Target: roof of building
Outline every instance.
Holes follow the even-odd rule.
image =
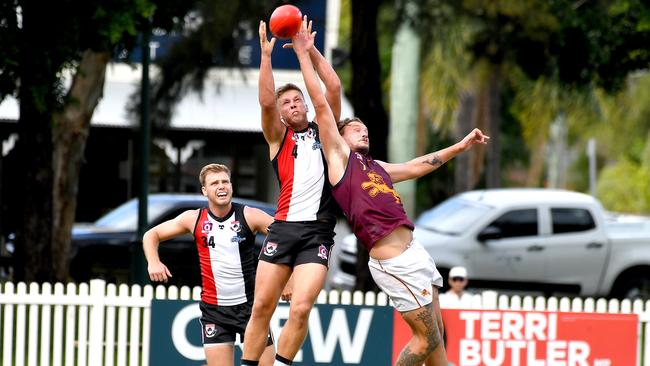
[[[219,130],[241,132],[261,132],[260,111],[258,100],[258,70],[254,69],[241,70],[225,69],[215,69],[208,74],[202,94],[190,90],[175,108],[170,127],[179,130]],[[103,98],[93,113],[92,125],[96,126],[128,128],[139,124],[127,112],[127,105],[136,91],[141,79],[141,67],[122,64],[112,64],[108,66]],[[0,102],[0,120],[16,121],[19,116],[19,107],[16,99],[10,96]],[[306,92],[300,71],[290,70],[273,71],[276,85],[292,82],[302,88]],[[348,100],[343,96],[341,118],[353,116],[353,110]],[[313,119],[313,108],[309,108],[308,118]],[[156,77],[153,69],[151,78]]]

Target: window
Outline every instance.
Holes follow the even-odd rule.
[[[551,212],[553,229],[553,233],[556,234],[587,231],[595,228],[595,223],[592,216],[588,210],[575,208],[552,208]]]
[[[490,226],[498,228],[500,231],[500,237],[503,238],[529,236],[533,236],[538,235],[538,217],[536,209],[524,209],[520,210],[514,210],[506,213],[493,222]]]
[[[451,198],[432,209],[424,212],[417,221],[415,225],[425,229],[448,235],[459,235],[471,228],[474,223],[486,215],[492,208],[484,204],[465,200],[458,198]]]
[[[137,230],[139,213],[138,208],[138,199],[132,199],[98,219],[95,223],[95,226],[109,228],[116,230],[133,231]],[[153,218],[157,217],[170,208],[171,204],[169,202],[161,201],[155,201],[149,200],[147,209],[149,222],[151,223]]]
[[[165,213],[160,219],[158,219],[156,224],[158,224],[175,218],[182,213],[188,210],[201,208],[203,206],[197,206],[195,207],[183,207],[175,208],[169,212]]]

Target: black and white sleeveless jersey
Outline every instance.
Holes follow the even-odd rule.
[[[240,304],[253,299],[255,267],[255,255],[254,251],[255,235],[248,226],[244,216],[244,205],[233,203],[231,211],[225,217],[217,217],[206,208],[201,208],[194,230],[194,240],[197,246],[202,278],[202,291],[201,298],[203,302],[215,305],[231,306]]]
[[[323,154],[318,131],[318,125],[311,121],[305,130],[295,131],[287,128],[279,151],[272,161],[273,167],[280,185],[280,191],[275,219],[285,221],[307,221],[324,220],[332,222],[336,220],[336,213],[338,209],[331,193],[331,189],[328,179],[327,165]]]

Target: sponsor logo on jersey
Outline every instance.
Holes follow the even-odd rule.
[[[231,238],[231,242],[236,243],[234,242],[239,243],[240,243],[246,239],[243,237],[238,236],[234,236]]]
[[[430,293],[427,289],[423,289],[421,292],[421,295],[424,297],[429,297],[431,294]]]
[[[211,222],[207,220],[203,222],[202,228],[202,232],[209,232],[212,230],[213,226],[212,222]]]
[[[277,252],[277,248],[278,244],[276,243],[271,242],[267,242],[265,245],[264,250],[264,254],[268,256],[272,256]]]
[[[216,325],[212,323],[209,323],[204,325],[204,331],[205,335],[207,338],[211,338],[215,336],[217,332],[217,330]]]
[[[235,220],[230,223],[230,229],[235,232],[239,233],[241,230],[241,225],[239,221]]]
[[[218,226],[220,230],[223,230],[225,227],[225,225],[221,224],[218,225]]]
[[[322,243],[319,248],[318,258],[319,257],[323,259],[326,260],[328,259],[328,250]]]

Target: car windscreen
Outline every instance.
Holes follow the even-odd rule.
[[[100,218],[94,224],[99,227],[109,228],[117,230],[134,231],[137,229],[138,221],[138,201],[134,199],[127,202],[121,205]],[[149,222],[154,218],[157,218],[171,207],[172,203],[163,201],[149,201],[147,209]]]
[[[459,235],[463,233],[473,226],[475,222],[486,215],[493,207],[487,205],[462,199],[462,198],[455,197],[447,200],[430,210],[423,212],[416,222],[417,227],[443,234],[452,235]]]

